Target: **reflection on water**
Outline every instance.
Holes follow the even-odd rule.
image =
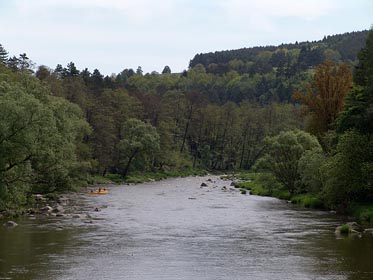
[[[20,225],[12,230],[0,229],[0,279],[137,279],[141,280],[172,279],[352,279],[373,279],[373,236],[336,239],[333,229],[342,222],[336,217],[325,212],[303,210],[276,199],[245,195],[229,188],[229,183],[212,176],[215,183],[209,182],[207,187],[201,188],[200,184],[208,178],[197,178],[172,179],[160,182],[131,186],[112,186],[107,196],[84,196],[87,205],[86,209],[92,217],[92,224],[83,219],[28,220],[20,221]],[[101,208],[100,212],[93,212],[94,207]],[[223,190],[222,186],[227,186],[228,190]]]

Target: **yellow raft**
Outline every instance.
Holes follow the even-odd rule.
[[[108,192],[108,190],[94,190],[96,191],[91,191],[87,193],[89,194],[107,194]]]

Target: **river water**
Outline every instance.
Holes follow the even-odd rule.
[[[169,279],[192,280],[287,279],[373,279],[373,236],[367,235],[345,238],[335,237],[334,228],[343,222],[341,218],[327,212],[306,210],[276,199],[241,194],[229,187],[230,181],[222,181],[216,176],[171,179],[132,186],[109,186],[109,194],[97,196],[84,194],[79,195],[81,218],[63,218],[27,219],[19,221],[19,226],[13,229],[0,228],[0,279],[92,280],[113,279],[146,280]],[[209,187],[199,187],[205,181]],[[96,206],[100,212],[93,211]],[[210,177],[213,182],[207,182]]]

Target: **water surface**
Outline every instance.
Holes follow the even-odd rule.
[[[334,228],[342,222],[341,218],[326,212],[301,209],[276,199],[241,194],[229,187],[230,181],[223,181],[214,176],[172,179],[133,186],[114,186],[109,188],[109,194],[98,196],[81,194],[80,199],[83,207],[77,210],[89,215],[78,218],[54,218],[19,221],[20,225],[12,230],[0,228],[0,279],[55,279],[59,280],[78,279],[131,279],[136,280],[199,279],[204,280],[275,279],[373,279],[373,239],[371,235],[349,238],[336,238]],[[199,187],[202,182],[208,182],[208,187]],[[100,212],[93,211],[96,206]],[[206,181],[210,177],[213,182]]]

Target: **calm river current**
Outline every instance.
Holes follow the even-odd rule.
[[[109,194],[98,196],[83,194],[79,195],[81,203],[79,210],[84,214],[81,218],[52,218],[17,221],[20,225],[13,229],[0,228],[0,279],[89,280],[117,279],[140,280],[174,279],[178,280],[261,279],[267,280],[302,279],[373,279],[373,236],[365,235],[361,237],[337,238],[334,232],[336,226],[342,223],[341,219],[330,213],[301,209],[276,199],[241,194],[236,190],[230,190],[230,181],[222,181],[216,176],[172,179],[133,186],[109,186]],[[215,182],[207,182],[208,188],[199,186],[209,178]],[[93,211],[96,206],[100,212]]]

